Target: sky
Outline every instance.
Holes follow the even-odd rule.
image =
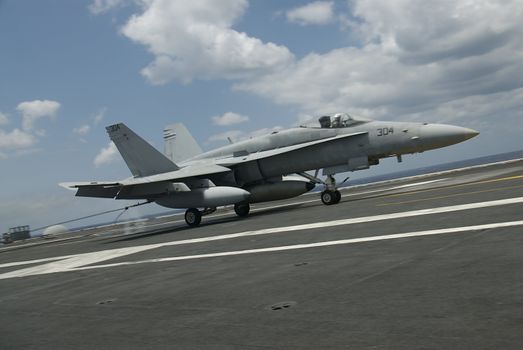
[[[0,232],[17,225],[43,226],[126,205],[120,201],[74,197],[74,193],[58,186],[63,181],[117,180],[131,175],[105,133],[105,126],[122,121],[157,148],[163,150],[162,129],[172,122],[183,122],[206,151],[224,145],[228,136],[236,141],[282,128],[293,127],[324,114],[344,112],[380,120],[446,123],[477,129],[481,135],[458,146],[406,157],[400,166],[391,160],[353,176],[360,177],[523,149],[523,2],[518,0],[348,0],[344,1],[250,0],[100,0],[80,1],[58,0],[0,0]],[[122,219],[164,209],[153,204],[149,209],[131,209]],[[98,219],[103,221],[112,220],[115,215]]]

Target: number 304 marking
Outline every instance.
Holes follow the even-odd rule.
[[[388,128],[378,128],[377,131],[377,136],[386,136],[394,133],[394,131],[392,127]]]

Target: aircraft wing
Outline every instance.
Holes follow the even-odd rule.
[[[157,182],[162,182],[167,181],[171,182],[174,180],[181,180],[196,177],[203,177],[214,174],[232,171],[229,168],[208,162],[207,164],[196,164],[187,166],[174,171],[143,177],[126,179],[122,181],[122,185],[126,186],[131,185],[147,184]]]
[[[325,144],[342,139],[364,135],[369,133],[367,132],[358,132],[356,133],[346,134],[298,144],[254,153],[243,152],[239,152],[238,155],[220,159],[217,160],[216,163],[221,166],[228,167],[247,162],[271,157],[312,146],[320,144]]]
[[[254,153],[240,152],[237,155],[215,160],[210,160],[206,163],[197,163],[191,164],[173,171],[147,176],[130,178],[116,182],[95,182],[61,183],[61,186],[71,189],[77,189],[76,196],[127,199],[153,198],[177,191],[189,191],[190,189],[183,183],[185,179],[196,178],[206,178],[210,175],[229,172],[232,171],[230,167],[243,163],[249,162],[291,152],[320,144],[325,144],[339,140],[364,135],[368,132],[359,132],[357,133],[347,134],[279,148]]]
[[[60,186],[73,190],[77,190],[76,196],[87,197],[110,198],[125,198],[132,199],[153,197],[156,195],[164,194],[168,191],[189,191],[188,187],[182,183],[184,179],[199,177],[203,177],[214,174],[232,171],[230,169],[216,164],[209,163],[207,164],[198,164],[192,165],[173,171],[155,175],[127,179],[116,182],[103,181],[81,182],[74,183],[70,182],[60,183]]]

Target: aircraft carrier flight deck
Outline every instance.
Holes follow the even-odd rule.
[[[324,206],[317,193],[277,202],[254,206],[249,217],[241,219],[228,209],[203,218],[201,226],[188,229],[181,215],[88,230],[27,244],[11,244],[0,249],[0,349],[480,349],[523,349],[523,160],[343,189],[341,204]]]

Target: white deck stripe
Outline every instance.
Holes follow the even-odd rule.
[[[168,246],[180,245],[214,241],[267,234],[290,232],[320,228],[387,220],[460,211],[523,203],[523,196],[507,199],[450,206],[387,214],[348,219],[321,222],[248,231],[237,233],[183,240],[154,244],[106,250],[95,252],[42,259],[7,263],[5,264],[0,264],[0,268],[41,262],[46,261],[52,261],[45,264],[0,274],[0,279],[69,271],[74,270],[86,265],[93,264],[152,249]]]
[[[345,219],[329,221],[298,225],[279,227],[257,230],[243,232],[239,233],[200,238],[164,243],[165,246],[195,243],[235,238],[276,233],[313,229],[319,228],[363,223],[386,220],[428,215],[467,210],[514,204],[523,203],[523,197],[517,197],[508,199],[474,203],[443,207],[426,209],[404,212],[363,217],[349,219]]]
[[[59,257],[54,257],[38,259],[34,260],[24,261],[20,261],[8,263],[0,264],[0,268],[3,268],[17,266],[32,264],[36,264],[36,263],[52,261],[64,259],[72,256],[57,256]]]
[[[92,266],[80,267],[75,270],[82,270],[97,269],[130,265],[150,263],[176,261],[208,258],[252,254],[268,252],[286,251],[291,250],[333,246],[387,240],[446,234],[467,232],[490,229],[511,227],[516,226],[523,226],[523,221],[508,222],[470,226],[433,230],[394,234],[378,236],[371,236],[351,239],[317,242],[318,243],[301,244],[254,249],[205,254],[162,258],[150,259]]]

